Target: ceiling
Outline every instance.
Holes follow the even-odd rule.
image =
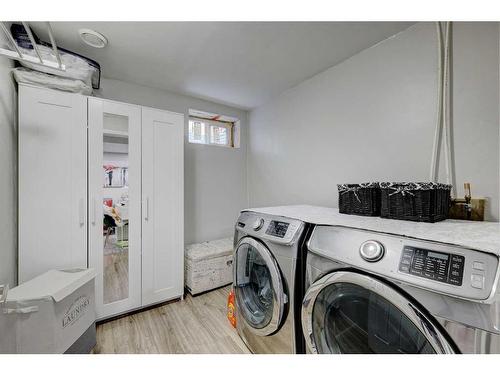
[[[254,108],[304,80],[411,26],[410,22],[52,22],[52,26],[58,45],[87,56],[100,62],[103,77],[121,80],[189,95],[245,109]],[[94,29],[107,37],[109,44],[103,49],[96,49],[86,45],[80,40],[77,31],[81,28]],[[49,41],[43,24],[32,22],[33,30],[44,40]]]

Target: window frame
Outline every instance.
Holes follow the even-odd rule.
[[[213,120],[197,116],[189,115],[188,120],[188,143],[199,145],[214,146],[222,147],[227,148],[238,148],[235,144],[235,130],[236,122],[221,121]],[[200,142],[198,141],[191,140],[190,134],[191,124],[193,122],[199,122],[205,125],[205,140]],[[223,144],[212,142],[211,131],[211,127],[217,127],[226,128],[228,132],[228,142],[225,144]]]

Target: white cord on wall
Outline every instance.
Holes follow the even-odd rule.
[[[440,22],[436,22],[436,26],[438,45],[438,105],[436,127],[432,155],[430,174],[430,181],[438,182],[439,158],[439,151],[441,143],[441,135],[444,131],[444,145],[445,171],[446,183],[453,184],[452,195],[456,196],[454,172],[452,157],[451,132],[450,90],[450,66],[451,57],[450,53],[451,35],[451,22],[446,22],[444,26],[444,31]]]
[[[444,146],[445,168],[445,179],[446,183],[450,183],[450,167],[448,155],[449,133],[449,113],[448,109],[449,99],[449,77],[448,73],[449,63],[449,47],[448,43],[449,29],[449,22],[446,22],[444,26],[444,31],[443,35],[444,43],[444,52],[442,92],[442,124],[444,139]]]
[[[442,124],[442,90],[443,86],[442,82],[443,76],[443,43],[442,36],[441,23],[436,21],[436,26],[438,53],[438,74],[437,81],[438,79],[437,108],[437,114],[435,131],[431,162],[430,175],[429,179],[433,182],[437,182],[438,178],[439,150],[441,142]]]
[[[451,22],[447,22],[446,25],[445,44],[444,49],[444,66],[443,89],[443,120],[445,148],[445,158],[446,178],[446,182],[452,185],[452,196],[456,196],[455,180],[452,156],[451,111],[450,103],[451,91],[451,75],[450,71],[451,63],[451,56],[450,52],[451,46]]]

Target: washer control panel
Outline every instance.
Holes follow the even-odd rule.
[[[236,229],[249,235],[256,237],[283,244],[290,245],[295,241],[305,224],[299,220],[288,218],[268,215],[250,211],[246,211],[241,213],[236,224]]]
[[[488,300],[496,291],[497,285],[497,272],[500,272],[499,259],[496,255],[454,245],[407,238],[399,236],[343,227],[317,225],[314,229],[308,243],[309,251],[348,267],[360,269],[399,282],[404,285],[422,288],[438,293],[474,300]]]
[[[456,254],[452,254],[408,246],[404,246],[399,266],[399,271],[428,279],[446,283],[459,286],[462,285],[463,279],[465,260],[464,256]]]
[[[284,238],[287,232],[288,228],[290,224],[286,222],[271,220],[267,228],[266,233],[268,235],[275,236],[280,238]]]

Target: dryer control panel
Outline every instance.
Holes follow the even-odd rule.
[[[456,254],[452,254],[408,246],[404,246],[399,266],[399,271],[413,275],[454,285],[462,286],[465,260],[464,256]]]
[[[299,236],[305,224],[299,220],[288,218],[268,215],[250,211],[246,211],[241,213],[236,225],[236,229],[239,231],[255,237],[286,245],[292,245]]]
[[[345,267],[357,268],[403,284],[453,296],[474,300],[487,300],[496,292],[497,272],[500,272],[498,256],[480,251],[448,244],[426,241],[350,228],[318,225],[314,230],[308,242],[308,250],[316,254],[337,262]],[[380,244],[384,249],[385,255],[376,261],[372,261],[365,259],[359,249],[366,241]]]
[[[275,236],[280,238],[284,238],[288,230],[288,228],[290,224],[286,222],[271,220],[267,228],[266,233],[268,235]]]

